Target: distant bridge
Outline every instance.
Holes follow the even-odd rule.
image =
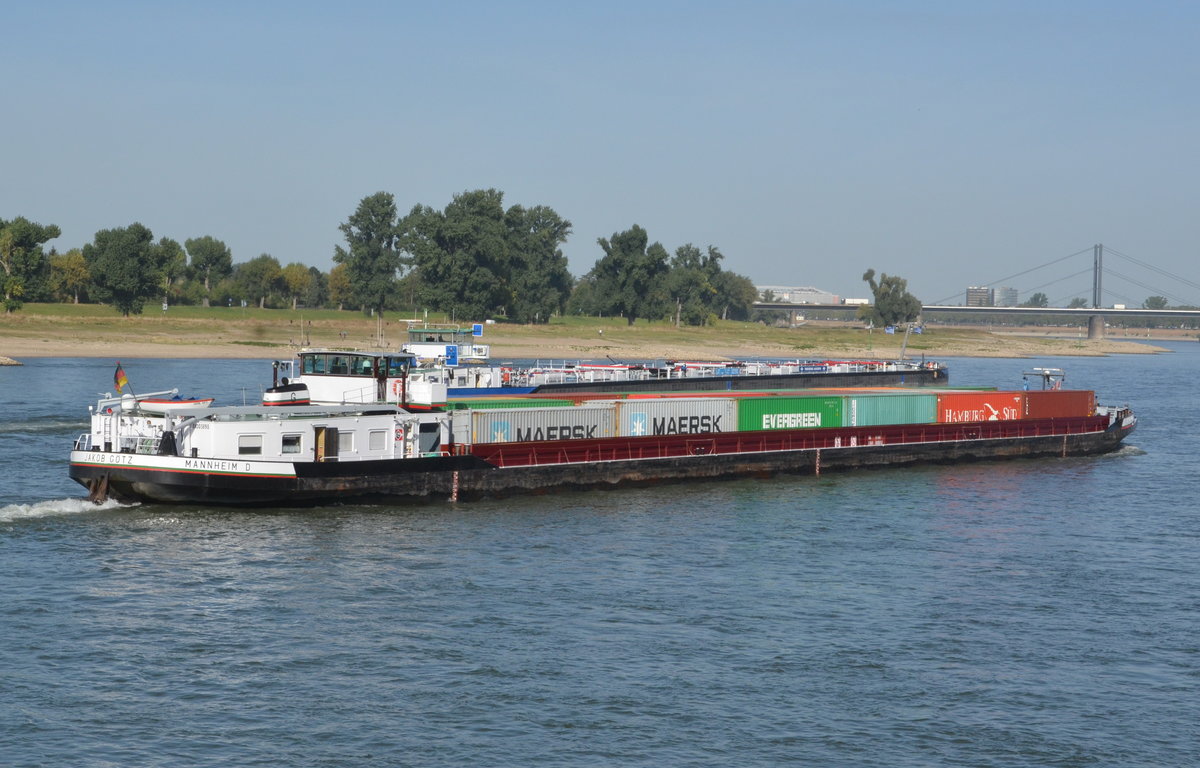
[[[922,307],[922,316],[931,319],[941,316],[964,315],[1054,318],[1060,320],[1073,317],[1072,324],[1087,325],[1089,339],[1103,338],[1106,320],[1122,317],[1151,317],[1168,319],[1191,318],[1200,318],[1200,310],[1127,308],[1121,309],[1105,308],[1019,307],[975,307],[944,305],[927,305]],[[867,305],[825,304],[797,304],[774,302],[758,302],[753,305],[755,309],[788,311],[794,314],[828,311],[857,312],[859,307]]]
[[[1176,319],[1200,317],[1200,310],[1178,309],[1112,308],[1102,306],[1104,295],[1112,293],[1103,289],[1103,260],[1106,248],[1098,244],[1089,249],[1055,259],[1050,262],[992,282],[1002,285],[1009,280],[1086,253],[1090,249],[1093,258],[1091,268],[1052,282],[1056,283],[1090,272],[1092,276],[1092,307],[968,306],[950,305],[943,303],[953,298],[942,299],[940,303],[923,306],[922,316],[957,315],[1016,316],[1058,318],[1074,318],[1080,323],[1087,322],[1089,339],[1104,336],[1105,318],[1127,317]],[[795,314],[834,311],[857,311],[861,304],[797,304],[782,302],[759,302],[754,304],[754,309],[787,311]],[[1171,280],[1173,285],[1200,289],[1200,284],[1114,250],[1107,250],[1114,255]],[[1163,297],[1174,300],[1181,305],[1196,305],[1160,289],[1156,289],[1131,277],[1109,270],[1114,275],[1149,290],[1156,290]],[[1045,299],[1045,294],[1035,294],[1034,297]],[[1038,287],[1043,288],[1053,283],[1048,283]]]
[[[922,315],[933,316],[950,314],[971,315],[1044,316],[1087,318],[1097,315],[1108,316],[1178,318],[1200,317],[1200,310],[1168,309],[1118,308],[1004,307],[988,307],[941,305],[924,305]],[[796,313],[810,313],[816,311],[834,311],[857,312],[860,306],[871,305],[758,302],[753,305],[754,309],[788,311]]]

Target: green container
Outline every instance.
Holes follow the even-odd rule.
[[[550,399],[532,398],[526,399],[504,398],[482,398],[478,399],[459,399],[447,400],[447,410],[469,409],[478,410],[542,407],[557,407],[574,406],[574,401],[565,399]]]
[[[738,400],[738,431],[747,431],[829,427],[842,427],[843,398],[838,396],[797,396],[743,398]]]
[[[898,392],[864,393],[845,396],[843,408],[843,426],[875,426],[905,424],[926,424],[935,422],[937,413],[937,393],[919,392]]]

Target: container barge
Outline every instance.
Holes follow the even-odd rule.
[[[669,360],[650,363],[538,362],[528,366],[498,365],[491,358],[489,345],[481,343],[483,324],[466,327],[450,324],[413,322],[408,329],[408,342],[403,344],[401,354],[411,356],[414,377],[445,384],[451,397],[491,394],[563,393],[605,391],[740,390],[853,386],[947,386],[949,370],[943,363],[921,360],[846,359],[840,360],[813,359],[725,361],[720,362]],[[348,352],[344,350],[307,349],[300,352],[300,369],[305,377],[316,375],[359,376],[370,359],[387,356],[367,352]]]
[[[69,476],[87,488],[92,499],[237,505],[309,505],[351,500],[462,499],[565,488],[591,488],[646,483],[831,471],[918,463],[1093,455],[1115,450],[1136,426],[1136,418],[1128,408],[1097,405],[1092,391],[905,390],[831,390],[739,393],[720,396],[631,396],[625,399],[530,400],[498,407],[462,402],[445,408],[445,389],[400,386],[401,402],[323,403],[314,395],[307,406],[283,399],[298,392],[286,381],[269,389],[262,405],[145,410],[134,396],[101,398],[91,409],[90,430],[77,438],[70,454]]]

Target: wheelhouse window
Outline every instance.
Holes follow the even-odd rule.
[[[351,374],[363,376],[369,376],[373,374],[373,358],[366,356],[353,356],[351,359]]]
[[[311,354],[302,356],[302,372],[305,374],[324,374],[327,370],[327,364],[326,355],[322,354]]]
[[[284,434],[282,437],[282,453],[287,454],[297,454],[301,452],[302,444],[302,435],[298,434]]]
[[[405,357],[387,357],[388,375],[389,378],[399,378],[405,375],[405,372],[411,363],[411,358]]]
[[[243,434],[238,436],[238,451],[239,455],[261,455],[263,444],[263,434]]]

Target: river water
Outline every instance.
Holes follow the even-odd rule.
[[[554,495],[457,505],[345,506],[306,511],[86,504],[66,475],[66,454],[96,393],[112,388],[113,362],[78,359],[33,360],[0,370],[0,765],[11,766],[1116,766],[1194,766],[1200,757],[1200,550],[1197,466],[1200,414],[1195,394],[1200,344],[1177,343],[1170,354],[1089,359],[949,360],[955,384],[1016,387],[1032,365],[1066,367],[1069,387],[1096,389],[1101,403],[1132,405],[1140,427],[1120,452],[1100,458],[982,463]],[[233,404],[255,400],[269,370],[255,361],[125,360],[125,370],[137,392],[174,386]]]

